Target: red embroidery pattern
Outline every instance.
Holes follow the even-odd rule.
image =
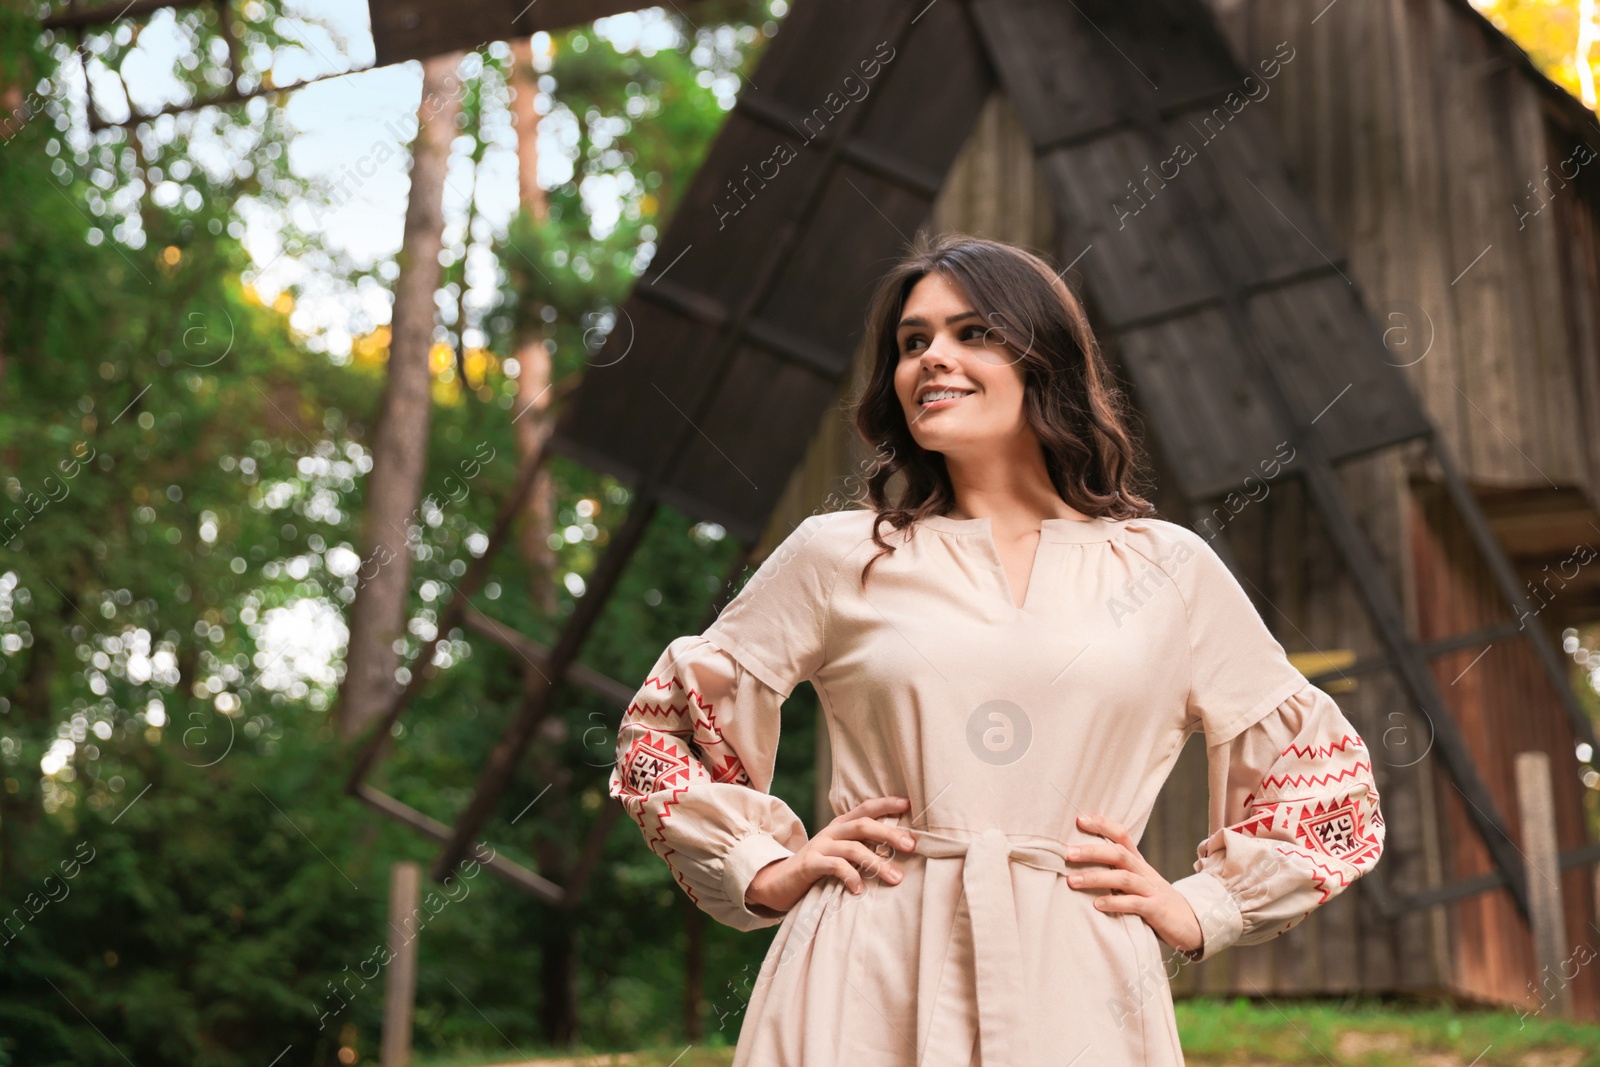
[[[1319,745],[1303,746],[1292,744],[1283,751],[1282,755],[1304,758],[1329,758],[1336,752],[1341,752],[1350,747],[1366,748],[1360,736],[1350,735],[1343,735],[1340,740],[1329,745]]]
[[[1314,788],[1335,785],[1347,779],[1366,780],[1371,777],[1371,764],[1366,762],[1357,762],[1353,767],[1343,768],[1334,773],[1318,775],[1286,774],[1269,776],[1262,781],[1259,788],[1265,791],[1275,791],[1287,786],[1295,786],[1303,788]]]
[[[1319,906],[1340,890],[1347,887],[1353,878],[1344,871],[1310,859],[1310,873],[1314,887],[1321,895],[1315,906]],[[1277,851],[1292,860],[1305,860],[1309,858],[1304,850],[1296,850],[1277,845]]]
[[[1246,817],[1230,829],[1253,838],[1274,839],[1273,849],[1300,873],[1298,881],[1318,895],[1315,904],[1277,927],[1275,937],[1303,922],[1310,912],[1347,887],[1378,859],[1383,849],[1384,823],[1378,806],[1380,800],[1370,761],[1362,758],[1366,748],[1360,737],[1347,732],[1327,743],[1290,744],[1245,801]]]
[[[640,689],[640,697],[661,692],[661,700],[634,699],[622,715],[622,728],[635,727],[634,735],[611,777],[610,794],[620,801],[642,829],[648,847],[670,865],[676,880],[696,905],[700,899],[669,859],[676,851],[666,844],[663,826],[689,785],[696,780],[751,785],[751,779],[739,759],[723,738],[714,707],[695,690],[688,688],[676,672],[664,677],[651,675]],[[654,829],[648,825],[648,815],[657,807]],[[681,692],[682,702],[672,699]]]
[[[1299,814],[1295,832],[1297,840],[1310,851],[1320,853],[1359,868],[1375,858],[1381,851],[1380,840],[1364,824],[1367,812],[1373,803],[1375,794],[1369,794],[1358,803],[1353,797],[1327,804],[1319,802],[1303,807]]]

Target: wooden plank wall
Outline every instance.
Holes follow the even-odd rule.
[[[1435,661],[1435,674],[1446,691],[1492,795],[1511,824],[1513,839],[1521,839],[1513,759],[1519,751],[1537,750],[1549,753],[1555,785],[1558,842],[1564,850],[1586,844],[1585,817],[1573,736],[1547,680],[1524,641],[1464,649]],[[1511,619],[1454,513],[1435,486],[1418,486],[1412,497],[1411,550],[1414,559],[1420,635],[1427,639]],[[1541,983],[1528,930],[1505,889],[1450,905],[1456,961],[1455,980],[1462,994],[1488,1002],[1511,1003],[1535,1009],[1552,994],[1538,991]],[[1493,869],[1487,851],[1471,828],[1461,795],[1442,782],[1438,791],[1451,878],[1469,877]],[[1569,954],[1586,944],[1592,953],[1596,905],[1592,873],[1570,868],[1561,877]],[[1600,977],[1592,967],[1582,967],[1571,983],[1575,1008],[1583,1018],[1600,1018]]]
[[[1406,371],[1470,480],[1483,486],[1583,485],[1593,501],[1600,484],[1600,409],[1581,403],[1580,385],[1595,375],[1593,312],[1600,296],[1592,281],[1574,290],[1558,210],[1524,214],[1542,202],[1531,195],[1552,157],[1567,156],[1573,131],[1560,128],[1546,94],[1508,51],[1505,41],[1461,0],[1384,0],[1328,5],[1325,0],[1209,0],[1241,65],[1253,70],[1285,40],[1296,50],[1255,106],[1272,121],[1292,175],[1349,254],[1352,274],[1379,316],[1406,314],[1430,346]],[[1567,209],[1589,193],[1573,186],[1555,191],[1553,206]],[[1577,330],[1573,303],[1583,305],[1587,329]]]

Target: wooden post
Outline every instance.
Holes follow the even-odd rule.
[[[1573,997],[1562,966],[1567,955],[1552,782],[1548,755],[1541,751],[1528,751],[1517,754],[1515,764],[1522,843],[1529,893],[1531,922],[1538,975],[1536,982],[1541,1011],[1549,1008],[1555,1015],[1571,1017]]]
[[[385,1004],[380,1067],[408,1067],[412,1041],[412,1022],[417,971],[417,937],[420,932],[416,917],[420,901],[421,868],[417,862],[396,862],[391,866],[388,936],[390,958],[386,973]]]

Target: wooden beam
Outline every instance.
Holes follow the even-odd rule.
[[[468,605],[463,610],[461,621],[465,627],[533,663],[543,666],[549,663],[550,648],[528,638]],[[568,671],[568,681],[619,706],[625,706],[631,701],[637,690],[577,662]]]
[[[439,842],[450,841],[450,828],[386,794],[369,786],[361,785],[355,791],[356,798],[383,814]],[[563,903],[565,891],[560,887],[492,850],[487,860],[475,855],[475,859],[506,883],[546,902],[558,906]]]
[[[834,350],[807,340],[780,326],[759,318],[752,318],[746,329],[746,339],[752,344],[830,380],[838,377],[840,355]],[[715,329],[723,328],[731,318],[731,312],[719,302],[697,291],[659,277],[641,280],[632,293]]]
[[[1388,893],[1383,883],[1381,869],[1374,869],[1363,876],[1358,884],[1374,894],[1379,910],[1385,918],[1391,920],[1410,912],[1449,904],[1508,886],[1504,873],[1496,870],[1450,882],[1401,897]],[[1593,843],[1560,852],[1557,858],[1558,867],[1562,870],[1593,867],[1596,878],[1600,880],[1600,843]]]
[[[928,171],[909,160],[886,151],[865,140],[856,139],[844,143],[841,152],[842,158],[853,166],[930,199],[937,196],[943,184],[942,176]],[[812,139],[799,126],[812,116],[753,88],[744,89],[737,99],[734,110],[791,139],[825,144],[837,136],[828,125]]]
[[[1434,440],[1432,451],[1440,467],[1444,485],[1503,596],[1511,605],[1536,658],[1560,701],[1576,739],[1600,749],[1594,725],[1572,689],[1569,677],[1570,666],[1546,632],[1527,596],[1520,580],[1446,447]]]
[[[1538,974],[1556,974],[1559,984],[1551,991],[1555,1014],[1570,1017],[1572,1006],[1571,988],[1560,974],[1560,965],[1568,953],[1559,869],[1555,805],[1549,755],[1541,750],[1519,752],[1514,759],[1522,838],[1532,909],[1531,922]]]
[[[409,860],[392,864],[389,887],[388,930],[389,960],[385,969],[385,997],[380,1059],[380,1067],[409,1067],[411,1048],[413,1014],[417,973],[417,939],[421,928],[411,922],[420,912],[420,865]]]
[[[65,10],[42,19],[40,25],[42,29],[51,30],[67,28],[87,28],[116,22],[126,18],[139,18],[164,9],[197,7],[210,0],[132,0],[126,3],[110,3],[87,9],[80,8],[74,3],[69,3]]]
[[[1417,647],[1423,656],[1430,660],[1459,649],[1494,643],[1519,636],[1522,629],[1514,622],[1504,622],[1472,631],[1419,643]],[[1382,652],[1356,660],[1347,666],[1328,669],[1308,678],[1313,684],[1320,686],[1327,682],[1388,669],[1392,666],[1391,658]]]

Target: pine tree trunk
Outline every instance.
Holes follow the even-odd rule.
[[[460,52],[424,60],[424,76],[411,174],[411,186],[396,284],[387,377],[373,442],[373,466],[368,478],[361,570],[349,622],[350,635],[337,719],[343,737],[358,735],[385,711],[399,691],[395,676],[400,658],[393,645],[405,634],[411,575],[408,528],[420,521],[417,511],[426,470],[431,411],[430,352],[435,321],[435,293],[440,284],[443,229],[442,197],[462,88],[456,72]]]
[[[572,1045],[578,1038],[576,932],[567,910],[547,910],[541,940],[541,1022],[544,1040],[556,1047]],[[514,348],[519,370],[513,429],[520,464],[540,450],[548,433],[549,389],[552,371],[550,353],[541,332],[543,319],[536,313],[522,315]],[[541,875],[560,884],[565,883],[570,872],[565,836],[571,827],[571,772],[559,764],[559,747],[565,736],[564,722],[555,716],[542,723],[534,762],[538,779],[552,783],[549,799],[540,802],[538,814],[547,827],[534,847]],[[537,181],[538,87],[529,38],[513,42],[512,105],[518,137],[520,207],[536,225],[548,220],[548,199]],[[547,465],[541,469],[525,501],[517,548],[528,570],[532,603],[549,618],[557,609],[555,582],[557,556],[547,541],[555,525],[554,488]],[[541,305],[535,292],[523,291],[518,297],[536,309]],[[531,687],[536,681],[530,666],[525,681]]]
[[[514,435],[520,459],[524,461],[540,448],[548,431],[547,425],[552,366],[549,350],[540,332],[542,319],[534,314],[524,315],[514,349],[519,368],[517,401],[514,408]],[[518,133],[519,191],[522,210],[538,224],[548,220],[548,198],[537,180],[537,140],[540,117],[535,107],[538,75],[533,65],[530,40],[525,37],[513,43],[512,106]],[[518,547],[531,573],[533,603],[547,615],[554,615],[557,605],[555,586],[556,554],[546,543],[554,524],[554,489],[547,466],[541,470],[526,500]],[[537,294],[524,292],[519,298],[538,306]]]

